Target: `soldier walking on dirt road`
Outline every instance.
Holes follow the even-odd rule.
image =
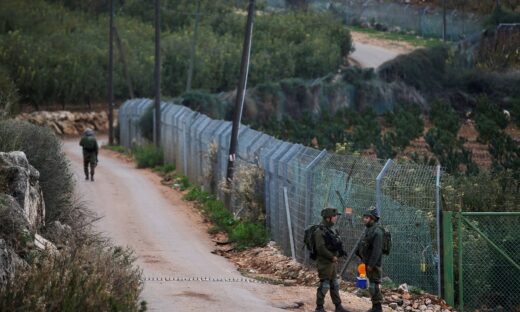
[[[98,162],[98,151],[99,149],[97,141],[94,135],[94,131],[88,127],[84,133],[81,139],[79,144],[83,150],[83,157],[84,169],[86,180],[89,180],[89,165],[90,167],[90,180],[94,181],[95,168]]]

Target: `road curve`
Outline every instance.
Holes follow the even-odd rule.
[[[361,67],[370,68],[377,68],[382,64],[396,57],[401,53],[394,51],[381,47],[373,45],[357,42],[354,43],[355,50],[350,56],[353,60],[360,64]]]
[[[101,153],[95,182],[84,181],[81,152],[77,141],[64,141],[64,149],[71,162],[73,171],[77,181],[79,196],[88,203],[89,207],[103,217],[96,225],[97,229],[113,239],[116,244],[131,247],[138,257],[137,261],[142,269],[144,277],[205,277],[238,279],[242,277],[232,264],[222,257],[212,254],[213,244],[202,230],[200,218],[187,208],[181,207],[182,203],[179,198],[171,199],[153,180],[152,174],[142,170],[135,169],[133,165]],[[273,293],[270,285],[235,282],[152,282],[145,282],[142,298],[148,302],[149,311],[279,311],[263,294]]]

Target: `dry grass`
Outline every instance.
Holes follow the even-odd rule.
[[[145,311],[145,303],[136,305],[142,287],[141,272],[133,266],[134,258],[129,250],[111,246],[106,242],[95,240],[91,240],[81,244],[66,248],[57,254],[41,253],[35,254],[26,268],[17,270],[14,277],[0,293],[0,311]]]
[[[240,218],[249,221],[257,222],[265,220],[265,208],[262,195],[263,194],[264,176],[264,170],[257,165],[245,164],[238,164],[235,168],[233,176],[233,182],[231,186],[225,181],[221,181],[219,186],[224,193],[230,194],[237,204],[235,205],[234,212],[235,218]]]

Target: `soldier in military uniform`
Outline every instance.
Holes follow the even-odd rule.
[[[342,307],[339,291],[339,284],[336,271],[338,257],[343,256],[344,253],[340,238],[337,232],[333,227],[335,224],[340,213],[334,208],[326,208],[321,211],[322,220],[321,224],[314,233],[314,237],[317,256],[316,261],[320,283],[317,291],[316,312],[325,312],[324,303],[326,295],[329,290],[332,301],[336,305],[335,312],[348,312]]]
[[[366,227],[365,235],[358,247],[356,252],[366,266],[367,276],[369,280],[369,292],[371,296],[372,309],[367,312],[382,312],[382,306],[383,298],[380,287],[382,275],[382,271],[381,267],[382,263],[383,245],[383,229],[378,225],[379,215],[375,207],[370,207],[370,209],[363,214],[363,221]]]
[[[90,167],[90,180],[94,181],[95,168],[97,164],[98,160],[98,151],[99,149],[97,141],[94,135],[94,130],[87,128],[84,133],[81,139],[79,144],[82,148],[83,152],[83,157],[84,169],[86,180],[89,180],[89,165]]]

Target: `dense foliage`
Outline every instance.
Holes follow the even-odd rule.
[[[108,19],[105,1],[49,1],[8,0],[0,2],[0,62],[8,76],[2,79],[14,82],[14,88],[7,82],[0,81],[1,93],[10,94],[17,89],[22,102],[27,102],[37,105],[51,103],[90,103],[104,100],[106,96],[106,84],[108,57]],[[297,12],[293,13],[271,13],[261,12],[256,15],[249,81],[251,85],[282,78],[297,77],[312,78],[321,76],[338,68],[351,48],[350,34],[341,21],[326,13]],[[201,15],[194,67],[193,87],[214,92],[226,91],[235,88],[237,82],[245,21],[243,8],[230,1],[201,1]],[[152,95],[154,54],[153,11],[153,2],[127,0],[116,2],[117,12],[115,22],[122,49],[115,43],[115,94],[117,99],[126,99],[129,93],[123,67],[123,55],[128,67],[128,75],[136,97]],[[162,94],[174,96],[180,95],[185,89],[194,25],[195,1],[170,1],[163,4],[162,43]]]

